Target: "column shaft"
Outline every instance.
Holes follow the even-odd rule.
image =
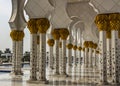
[[[99,34],[99,43],[100,47],[99,45],[100,49],[100,80],[101,84],[107,84],[107,75],[106,64],[107,66],[106,61],[107,63],[106,58],[106,39],[105,35],[106,37],[106,32],[104,31],[100,31]]]
[[[23,74],[21,68],[22,70],[22,64],[23,52],[23,41],[17,41],[16,44],[16,65],[17,71],[17,75],[22,75]]]
[[[33,79],[33,81],[37,80],[37,73],[36,75],[37,69],[37,34],[31,34],[31,36],[30,40],[31,38],[30,43],[30,68],[31,66],[30,73],[30,80],[32,81]]]
[[[49,53],[50,56],[49,61],[49,65],[52,70],[53,68],[53,57],[54,59],[53,54],[53,46],[49,46],[50,50],[50,55]]]
[[[84,51],[85,55],[85,67],[87,68],[89,63],[88,56],[88,48],[85,48],[85,53]]]
[[[40,33],[40,49],[39,62],[40,60],[39,65],[39,76],[38,80],[42,81],[46,81],[46,34],[44,33]]]
[[[55,40],[55,74],[58,75],[60,74],[59,67],[59,40]]]
[[[13,44],[12,45],[13,54],[12,57],[12,73],[15,73],[15,75],[17,71],[16,70],[17,66],[16,68],[16,41],[12,41]]]
[[[77,59],[77,54],[76,50],[74,50],[74,54],[73,63],[74,66],[77,66],[76,57]]]
[[[89,67],[92,68],[93,66],[93,62],[92,59],[93,61],[92,52],[92,48],[89,48]]]
[[[119,37],[116,37],[116,34],[118,34],[118,32],[114,30],[112,30],[112,37],[111,42],[112,40],[112,47],[111,45],[112,51],[111,49],[112,59],[112,83],[114,84],[118,84],[119,82],[119,59],[117,53],[118,52],[117,49],[117,38]]]
[[[96,69],[97,65],[97,59],[98,59],[96,55],[96,50],[95,48],[93,53],[94,61],[94,66]]]
[[[106,44],[107,48],[106,46],[107,53],[106,58],[107,56],[107,78],[109,79],[112,75],[112,71],[111,66],[112,68],[111,59],[111,39],[108,39],[107,37],[106,42]]]
[[[71,67],[72,69],[72,49],[68,49],[68,56],[67,60],[69,60],[67,62],[68,66],[67,64],[68,70],[68,74],[70,74],[72,70]]]
[[[39,69],[39,59],[40,55],[39,57],[40,53],[40,46],[41,45],[37,44],[37,72]]]
[[[62,40],[62,57],[60,58],[62,58],[61,62],[62,66],[61,69],[61,73],[62,75],[66,75],[66,61],[67,63],[66,58],[66,40]]]

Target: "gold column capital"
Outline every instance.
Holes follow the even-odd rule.
[[[59,48],[62,48],[62,42],[59,42]]]
[[[108,14],[98,14],[95,18],[95,23],[97,26],[99,31],[106,31],[109,25],[109,18]]]
[[[37,19],[31,19],[27,22],[27,26],[31,34],[37,34],[38,30],[37,25],[36,26]]]
[[[85,41],[84,43],[84,47],[87,48],[88,48],[89,44],[89,41]]]
[[[107,39],[111,39],[111,30],[107,30],[106,33],[106,37]]]
[[[72,49],[73,45],[70,43],[65,46],[69,49]]]
[[[77,45],[73,45],[73,50],[77,50]]]
[[[47,43],[48,43],[49,46],[53,47],[54,45],[54,39],[48,39]]]
[[[101,52],[97,51],[95,52],[98,54]]]
[[[69,32],[67,28],[62,28],[59,30],[61,39],[66,40],[69,34]]]
[[[120,28],[120,13],[113,13],[109,14],[110,25],[110,29],[113,30],[119,30]]]
[[[51,35],[52,33],[52,35],[54,39],[55,40],[59,40],[60,38],[60,36],[59,29],[53,29]]]
[[[94,49],[96,49],[98,45],[96,44],[98,43],[94,43],[93,46]]]
[[[24,32],[19,30],[12,30],[10,34],[11,37],[13,41],[22,41],[24,37]]]
[[[81,51],[82,49],[81,45],[80,47],[79,45],[78,50]]]
[[[93,42],[91,41],[88,42],[88,47],[93,48]]]
[[[85,47],[84,48],[83,46],[82,51],[85,51]]]
[[[36,21],[38,30],[40,33],[46,33],[46,32],[50,26],[50,23],[48,19],[46,18],[41,18],[37,19],[37,23]]]

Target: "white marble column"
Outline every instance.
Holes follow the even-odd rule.
[[[111,78],[112,74],[112,65],[111,60],[112,62],[111,57],[111,40],[112,39],[108,38],[106,40],[106,51],[107,63],[107,76],[108,80]]]
[[[46,33],[49,27],[50,27],[50,23],[48,19],[46,18],[41,18],[37,19],[37,22],[36,22],[39,33],[40,39],[40,49],[39,62],[38,78],[38,82],[41,83],[47,83],[46,74]]]
[[[81,79],[82,71],[82,67],[83,57],[81,57],[81,55],[82,47],[80,45],[78,48],[78,68],[79,78],[79,82]]]
[[[39,69],[39,61],[40,49],[40,44],[39,46],[40,42],[40,39],[38,34],[37,36],[37,72]]]
[[[24,36],[24,32],[21,30],[22,31],[18,30],[12,30],[10,34],[11,37],[13,41],[13,59],[12,60],[13,62],[12,67],[13,65],[11,74],[16,75],[22,75],[23,74],[22,71],[22,65],[23,51],[23,41],[22,41]]]
[[[59,57],[60,59],[59,54],[59,40],[55,40],[55,70],[54,75],[59,75],[60,74],[59,67],[60,63],[59,62]]]
[[[48,39],[47,44],[48,42],[49,48],[49,61],[48,59],[49,63],[48,61],[49,65],[48,64],[49,67],[49,73],[52,73],[54,68],[53,63],[54,56],[53,55],[53,49],[54,43],[54,39]]]
[[[12,52],[13,50],[12,59],[12,69],[11,74],[15,74],[15,76],[17,71],[16,70],[17,66],[16,68],[16,41],[13,40],[12,43]]]
[[[67,67],[68,71],[67,72],[69,76],[72,72],[72,48],[70,49],[68,49],[68,56],[67,63]]]
[[[50,52],[49,56],[50,55],[49,61],[49,65],[52,70],[54,69],[53,64],[53,57],[54,59],[53,52],[53,46],[49,46]]]
[[[109,25],[109,18],[108,14],[98,14],[95,19],[95,22],[98,28],[99,32],[99,45],[100,59],[100,83],[98,84],[103,85],[107,85],[108,84],[107,79],[107,66],[106,51],[106,32]]]
[[[40,33],[40,49],[39,62],[39,68],[38,77],[38,81],[42,81],[45,82],[46,80],[46,34],[44,33]]]
[[[74,56],[73,59],[73,66],[76,67],[77,65],[77,60],[76,62],[77,54],[77,46],[75,44],[73,47]]]
[[[59,42],[60,38],[60,32],[59,34],[60,29],[53,29],[52,31],[52,35],[55,41],[54,50],[55,48],[54,52],[55,50],[55,55],[54,60],[55,58],[54,63],[55,69],[54,70],[54,74],[55,76],[60,74],[59,67],[60,66],[59,59],[59,48],[60,40]]]
[[[85,52],[85,59],[84,57],[85,61],[85,65],[84,63],[86,69],[87,68],[88,68],[89,61],[88,58],[88,48],[85,48],[84,54]]]
[[[63,62],[62,53],[62,43],[60,39],[59,46],[59,71],[61,75],[61,72],[63,63],[62,60]]]
[[[22,65],[23,51],[23,41],[17,41],[16,44],[16,64],[17,68],[16,66],[17,74],[18,75],[23,75],[22,69]]]
[[[112,51],[111,49],[112,59],[112,84],[116,85],[119,84],[120,86],[120,84],[119,77],[120,79],[119,74],[119,60],[117,52],[118,52],[117,47],[117,43],[118,37],[115,35],[118,34],[118,31],[112,30],[112,32],[111,30],[112,34],[111,43],[112,41],[111,47]]]
[[[36,83],[37,79],[37,35],[38,29],[36,27],[36,19],[30,19],[28,22],[28,28],[30,32],[31,36],[30,34],[30,79],[26,82],[31,83]]]
[[[106,31],[100,31],[99,34],[99,43],[100,47],[99,45],[100,51],[100,78],[101,84],[107,84],[107,68],[106,70],[107,66],[106,55]]]
[[[120,86],[120,75],[119,71],[120,67],[119,57],[118,54],[119,56],[118,51],[119,53],[118,49],[119,51],[118,44],[118,32],[120,29],[120,13],[111,13],[113,14],[109,14],[110,23],[111,35],[111,50],[112,64],[112,84],[115,86]]]
[[[117,46],[118,52],[118,56],[120,56],[120,28],[119,28],[118,32],[117,36],[118,34],[118,48]],[[120,70],[120,57],[119,59],[119,72]],[[119,74],[120,76],[120,71]],[[120,77],[119,80],[120,82]]]
[[[92,68],[93,66],[93,61],[92,52],[92,48],[89,47],[89,68]]]
[[[81,52],[83,55],[83,65],[85,68],[85,48],[82,48],[82,52]]]
[[[67,76],[67,71],[66,73],[67,69],[66,71],[67,66],[66,68],[67,64],[65,63],[67,62],[66,55],[66,41],[69,34],[69,32],[67,28],[61,28],[60,30],[60,34],[62,45],[62,55],[61,59],[62,57],[61,65],[62,63],[61,68],[61,75],[63,76]]]
[[[66,75],[67,74],[66,71],[66,61],[67,63],[66,58],[66,40],[62,40],[62,55],[61,59],[62,57],[61,62],[61,75]]]
[[[30,78],[28,82],[33,82],[37,80],[37,34],[31,34],[30,41],[30,68],[31,66],[30,71]]]
[[[93,49],[93,53],[94,63],[93,67],[96,68],[97,68],[97,58],[96,53],[96,49]]]
[[[81,57],[81,53],[82,47],[79,46],[78,49],[78,58],[79,56],[78,61],[78,66],[81,66],[81,62],[83,61],[80,61],[84,59]]]

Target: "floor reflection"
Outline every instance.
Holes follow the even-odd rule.
[[[30,84],[26,82],[29,78],[29,74],[30,74],[29,70],[24,70],[24,76],[13,76],[8,73],[4,73],[0,75],[0,86],[96,86],[96,84],[94,83],[91,82],[93,81],[89,81],[89,78],[91,77],[86,78],[82,77],[84,76],[80,77],[80,73],[76,71],[76,73],[70,75],[73,77],[67,77],[57,76],[53,76],[49,74],[51,73],[47,73],[47,80],[50,82],[47,84]]]

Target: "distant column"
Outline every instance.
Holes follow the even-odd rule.
[[[97,44],[95,42],[93,45],[93,53],[94,61],[94,65],[93,65],[96,69],[97,67],[97,60],[98,58],[96,56],[96,52]]]
[[[49,66],[50,70],[53,70],[53,57],[54,59],[53,54],[53,49],[54,43],[54,39],[48,39],[47,44],[48,42],[49,48]]]
[[[52,34],[53,37],[55,41],[55,57],[53,58],[55,58],[54,62],[55,66],[55,71],[54,75],[59,75],[60,74],[59,67],[59,44],[60,36],[59,29],[53,29]]]
[[[85,47],[82,48],[83,58],[83,64],[85,68],[85,59],[86,61],[85,56]]]
[[[88,45],[89,49],[89,68],[93,68],[93,58],[94,60],[92,52],[93,45],[93,42],[91,41],[90,40],[88,44],[90,45]]]
[[[77,45],[74,45],[73,48],[74,53],[73,62],[73,66],[76,67],[77,65],[77,60],[76,62],[77,55],[77,51],[76,53],[77,49]]]
[[[80,45],[78,48],[79,52],[78,50],[79,55],[78,53],[79,60],[78,63],[81,67],[81,62],[83,61],[80,61],[84,58],[81,57],[81,53],[82,47]]]
[[[88,56],[88,41],[86,41],[84,42],[85,52],[84,50],[85,55],[84,60],[85,58],[85,65],[84,63],[85,68],[88,68],[89,63]]]
[[[69,76],[72,70],[72,48],[73,46],[70,42],[68,45],[67,43],[68,53],[67,65],[68,69],[68,74]]]
[[[62,43],[60,39],[59,44],[59,70],[61,75],[62,65],[63,65],[62,60],[63,62],[62,55]]]
[[[66,40],[69,34],[69,33],[68,29],[64,28],[60,29],[59,33],[60,31],[60,35],[62,42],[62,58],[61,56],[62,60],[62,62],[61,60],[62,64],[61,67],[62,65],[61,70],[61,75],[67,75],[66,70],[66,61],[67,63],[66,58]]]

